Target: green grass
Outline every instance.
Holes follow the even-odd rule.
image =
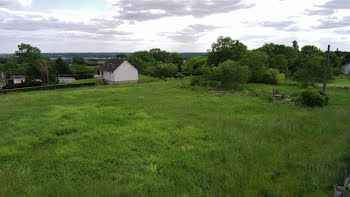
[[[88,83],[92,83],[101,84],[102,82],[102,80],[95,78],[90,78],[92,79],[88,79],[76,80],[76,83],[81,84]]]
[[[235,93],[213,94],[202,88],[183,88],[183,81],[170,80],[148,83],[90,87],[0,95],[0,196],[332,196],[333,185],[337,183],[350,159],[349,131],[350,113],[350,91],[342,88],[329,88],[330,104],[323,108],[302,108],[288,102],[267,102],[260,97],[246,96]],[[278,88],[282,93],[291,94],[299,89],[295,86],[276,86],[257,84],[249,84],[249,89],[257,91],[270,91]]]

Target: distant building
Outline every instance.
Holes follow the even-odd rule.
[[[76,83],[76,79],[72,77],[58,77],[59,84],[65,84],[72,83]]]
[[[25,78],[27,78],[23,75],[13,75],[15,76],[11,76],[10,79],[12,79],[14,84],[24,83],[25,82]]]
[[[350,74],[350,61],[349,63],[343,66],[344,75],[345,74]]]
[[[108,84],[125,83],[136,83],[139,81],[138,76],[138,70],[125,59],[123,58],[112,58],[107,60],[101,68],[101,73],[103,76],[104,81]]]

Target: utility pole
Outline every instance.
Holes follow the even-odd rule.
[[[330,52],[330,45],[328,45],[327,58],[327,62],[325,66],[324,79],[323,89],[323,93],[326,94],[327,83],[328,73],[329,64]]]

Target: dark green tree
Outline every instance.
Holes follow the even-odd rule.
[[[293,41],[293,48],[297,51],[299,51],[299,45],[297,41],[295,41],[297,40]]]
[[[244,54],[245,54],[247,50],[247,46],[237,40],[232,40],[232,38],[228,37],[222,37],[222,36],[217,39],[217,42],[213,43],[211,48],[212,49],[208,51],[208,64],[211,65],[218,66],[219,64],[228,60],[239,61]]]
[[[55,60],[55,64],[54,64],[56,69],[58,73],[62,75],[62,74],[66,74],[70,73],[69,66],[68,64],[64,62],[64,60],[60,57]]]
[[[83,57],[78,56],[74,56],[76,57],[73,57],[72,62],[72,64],[80,64],[78,65],[86,64],[86,62]]]
[[[157,64],[156,60],[152,54],[147,51],[140,51],[133,53],[128,59],[128,61],[138,69],[140,73],[144,73],[145,69],[150,66],[156,66]]]
[[[264,74],[267,68],[268,62],[268,57],[266,53],[261,51],[248,51],[248,52],[244,54],[240,62],[244,66],[248,66],[251,72],[250,82],[263,82],[263,80]]]

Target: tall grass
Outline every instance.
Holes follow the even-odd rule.
[[[269,103],[258,97],[242,96],[231,93],[216,95],[201,89],[195,91],[184,88],[181,81],[172,80],[149,83],[91,87],[85,88],[0,95],[0,196],[172,196],[328,196],[332,194],[332,188],[338,181],[346,165],[350,160],[349,134],[350,106],[350,93],[347,89],[333,88],[328,90],[331,99],[328,107],[312,109],[298,107],[288,102]],[[248,87],[257,91],[269,91],[276,89],[283,93],[291,94],[299,89],[295,86],[279,86],[252,84]]]

